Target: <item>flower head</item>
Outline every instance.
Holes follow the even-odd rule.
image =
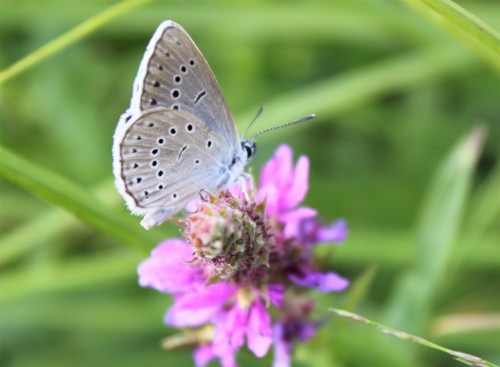
[[[268,267],[268,252],[264,245],[271,243],[271,236],[267,231],[263,207],[242,197],[234,196],[228,191],[222,191],[217,198],[210,194],[200,203],[197,211],[180,222],[184,225],[184,237],[194,252],[197,259],[204,263],[211,276],[221,279],[232,280],[243,282],[254,278],[253,274],[261,272],[261,267]]]
[[[172,239],[161,243],[139,267],[139,284],[174,295],[174,303],[165,316],[165,323],[173,327],[190,328],[198,335],[194,357],[196,366],[204,366],[214,358],[219,358],[223,367],[236,366],[236,352],[245,345],[258,357],[264,356],[273,344],[275,353],[274,367],[290,366],[290,357],[294,343],[305,341],[313,336],[320,323],[310,318],[315,303],[303,292],[304,288],[312,288],[320,292],[341,291],[347,287],[349,281],[332,272],[320,272],[316,266],[312,250],[317,243],[343,242],[347,234],[345,221],[338,221],[324,227],[316,218],[316,210],[300,205],[308,190],[309,160],[305,157],[300,157],[297,164],[293,165],[291,148],[284,145],[279,147],[274,156],[262,169],[259,187],[255,190],[242,190],[240,184],[216,195],[202,192],[202,199],[195,211],[179,221],[183,228],[184,240]],[[270,309],[276,309],[271,317]]]

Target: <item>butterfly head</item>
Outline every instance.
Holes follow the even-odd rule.
[[[251,160],[255,154],[256,148],[256,144],[254,140],[242,140],[241,145],[243,151],[244,151],[246,159],[247,162]]]

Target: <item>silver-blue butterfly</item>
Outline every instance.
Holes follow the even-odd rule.
[[[246,141],[239,138],[234,121],[221,90],[208,64],[186,31],[179,25],[171,21],[163,21],[155,32],[146,50],[134,83],[133,94],[130,107],[120,118],[114,135],[113,152],[113,166],[116,186],[133,214],[144,215],[141,225],[147,229],[161,224],[182,209],[203,190],[211,192],[220,190],[232,184],[243,174],[244,166],[253,156],[255,149],[253,139]]]

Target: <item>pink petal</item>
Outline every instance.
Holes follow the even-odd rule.
[[[279,189],[284,188],[287,184],[292,172],[292,151],[290,147],[286,145],[280,145],[277,149],[272,159],[262,168],[260,177],[259,186],[261,187],[271,185]]]
[[[196,348],[193,355],[196,367],[205,367],[214,357],[215,359],[215,355],[213,351],[212,345],[203,345],[197,348]]]
[[[305,275],[301,277],[293,274],[289,275],[288,278],[297,285],[307,287],[314,288],[318,291],[324,293],[334,291],[339,291],[343,290],[347,287],[349,283],[346,279],[341,277],[335,273],[328,273],[310,272]]]
[[[191,248],[187,245],[185,241],[180,239],[174,238],[175,239],[170,239],[163,242],[153,249],[150,256],[165,258],[166,261],[176,262],[180,262],[182,261],[187,262],[191,260],[193,255]]]
[[[342,242],[346,239],[348,232],[347,225],[346,221],[342,220],[338,220],[329,226],[320,228],[317,233],[317,241],[322,243],[337,242]]]
[[[308,323],[304,321],[301,326],[299,330],[299,332],[297,336],[297,339],[303,342],[304,342],[310,339],[315,335],[316,331],[316,327],[312,323]]]
[[[219,320],[219,322],[215,326],[214,338],[212,344],[212,348],[215,354],[220,360],[222,367],[237,367],[236,360],[236,355],[237,349],[233,348],[228,342],[228,339],[225,331],[223,327],[223,321]]]
[[[144,287],[150,287],[159,290],[160,292],[177,293],[181,293],[191,291],[199,287],[203,282],[198,269],[192,266],[189,262],[192,258],[192,251],[188,245],[183,241],[179,239],[171,239],[160,244],[153,250],[151,256],[140,264],[138,268],[139,280],[139,284]]]
[[[256,301],[251,308],[248,322],[247,333],[248,348],[258,357],[264,357],[272,344],[272,333],[270,316],[264,306],[260,301]]]
[[[285,290],[285,286],[282,284],[272,284],[268,285],[268,293],[269,299],[273,305],[277,307],[281,307],[283,304],[284,294]]]
[[[291,181],[291,185],[286,193],[281,194],[285,197],[286,205],[284,202],[283,207],[285,204],[287,208],[292,208],[299,204],[302,200],[303,201],[308,190],[309,164],[309,160],[306,156],[301,156],[298,161],[295,168],[292,176],[290,177]]]
[[[293,168],[292,151],[290,147],[286,145],[281,145],[276,151],[273,157],[262,169],[259,184],[258,197],[259,201],[266,199],[266,214],[273,215],[285,212],[294,207],[304,199],[308,189],[309,161],[307,157],[300,157],[295,168]]]
[[[265,200],[266,202],[265,210],[266,214],[272,216],[278,214],[279,208],[279,202],[278,204],[279,197],[279,193],[276,187],[272,185],[268,185],[260,188],[258,192],[257,198],[257,202],[261,202]]]
[[[244,334],[246,326],[248,314],[248,310],[240,308],[238,305],[234,305],[229,311],[219,315],[215,321],[215,327],[213,343],[214,352],[217,356],[221,357],[234,355],[239,348],[244,344]]]
[[[316,216],[317,211],[311,208],[305,207],[300,207],[296,209],[288,212],[279,216],[279,221],[285,224],[283,231],[286,238],[290,238],[294,237],[301,238],[301,230],[303,221],[310,219]]]
[[[287,145],[280,145],[277,150],[275,154],[277,166],[278,169],[275,173],[275,183],[278,188],[284,188],[288,185],[293,172],[293,155],[291,147]]]
[[[283,325],[279,322],[275,324],[273,331],[274,356],[274,358],[272,367],[290,367],[291,363],[290,359],[291,349],[291,345],[284,340],[283,329]]]
[[[280,215],[279,217],[279,221],[283,223],[290,222],[296,222],[302,220],[308,219],[313,217],[317,215],[317,211],[311,208],[307,207],[299,207],[298,209],[292,210]]]
[[[227,350],[221,357],[220,355],[221,366],[224,367],[238,367],[236,363],[236,351],[234,350]]]
[[[236,305],[227,313],[227,317],[223,326],[224,329],[227,336],[227,340],[230,346],[235,350],[240,348],[244,343],[244,334],[248,320],[248,308],[242,308]]]
[[[221,312],[224,305],[230,297],[234,295],[236,291],[234,287],[225,283],[217,283],[203,288],[198,291],[179,296],[174,304],[168,311],[165,317],[165,323],[169,325],[179,327],[194,326],[198,326],[205,323],[213,321],[212,319],[217,313]]]

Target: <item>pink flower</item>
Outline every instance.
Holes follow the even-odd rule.
[[[294,274],[290,274],[288,278],[293,282],[298,285],[304,287],[308,287],[313,288],[320,292],[343,291],[348,285],[348,281],[335,273],[323,273],[310,271],[306,271],[302,276],[298,276]]]
[[[257,300],[246,306],[236,304],[226,312],[224,314],[215,325],[215,336],[213,342],[214,354],[220,357],[227,355],[234,355],[238,349],[243,346],[245,337],[246,337],[248,348],[258,357],[262,357],[267,353],[272,342],[272,332],[270,315],[261,300]]]
[[[280,223],[292,223],[314,217],[316,214],[316,210],[306,207],[296,207],[305,198],[308,188],[309,160],[303,156],[300,157],[295,167],[293,167],[291,148],[285,145],[281,145],[277,150],[274,156],[263,168],[260,177],[260,183],[257,195],[258,201],[266,201],[265,211],[267,215],[277,218]]]
[[[193,252],[182,239],[170,239],[157,246],[151,253],[151,257],[142,262],[138,268],[139,280],[139,284],[144,287],[150,287],[162,292],[176,294],[189,292],[195,289],[203,288],[206,280],[202,278],[201,271],[190,263],[193,257]]]
[[[183,328],[200,326],[207,323],[213,323],[215,328],[215,336],[211,347],[203,346],[198,349],[195,355],[196,366],[204,366],[213,358],[218,357],[224,362],[224,366],[234,366],[235,355],[238,349],[242,347],[246,337],[248,348],[259,358],[266,354],[272,342],[272,332],[271,319],[264,304],[264,296],[259,291],[246,287],[239,287],[234,284],[222,282],[204,286],[200,286],[209,280],[202,278],[200,270],[192,263],[192,250],[184,241],[175,239],[166,241],[153,250],[151,257],[139,265],[139,283],[143,286],[151,287],[160,291],[174,294],[175,300],[174,305],[170,308],[165,316],[165,323],[171,326]],[[284,287],[278,284],[269,286],[269,291],[265,298],[272,299],[273,303],[278,304],[283,297]]]
[[[199,326],[210,321],[222,312],[226,303],[230,298],[235,296],[237,288],[233,285],[225,283],[217,283],[200,289],[196,292],[187,293],[176,297],[174,304],[168,311],[165,317],[165,323],[172,326],[179,327],[190,327]]]
[[[215,196],[207,193],[200,202],[190,204],[197,209],[180,220],[185,240],[171,239],[160,244],[138,268],[139,285],[174,295],[174,303],[165,316],[165,324],[180,328],[193,328],[193,333],[210,330],[201,337],[193,355],[197,367],[204,367],[214,358],[219,359],[223,367],[236,367],[236,352],[246,345],[256,357],[264,357],[273,344],[275,353],[273,367],[289,367],[294,343],[306,341],[314,335],[319,323],[310,318],[315,305],[310,298],[295,290],[306,287],[321,292],[341,291],[347,287],[348,281],[333,272],[322,272],[317,269],[313,255],[313,247],[319,243],[343,242],[347,235],[347,224],[341,220],[324,227],[316,217],[316,210],[300,205],[308,190],[309,159],[300,156],[297,165],[293,165],[291,148],[284,145],[279,147],[274,156],[263,168],[258,189],[254,192],[250,181],[246,181],[247,190],[239,184]],[[274,307],[273,318],[269,311]]]

